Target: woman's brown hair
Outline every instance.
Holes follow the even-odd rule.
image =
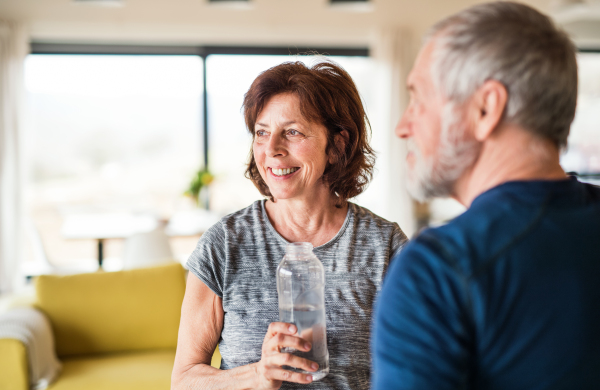
[[[338,65],[332,62],[320,62],[309,68],[303,62],[287,62],[264,71],[256,78],[245,95],[243,107],[246,125],[254,140],[254,130],[256,119],[270,98],[281,93],[291,93],[299,98],[301,113],[309,121],[322,124],[327,128],[327,141],[326,154],[333,157],[334,164],[327,163],[322,180],[327,183],[332,194],[338,197],[336,207],[341,207],[347,199],[353,198],[364,191],[372,177],[375,155],[368,142],[370,125],[364,110],[358,90],[348,73]],[[273,199],[268,187],[262,178],[259,171],[251,148],[245,176],[250,179],[263,195]],[[336,146],[335,139],[344,129],[348,134],[343,151]]]

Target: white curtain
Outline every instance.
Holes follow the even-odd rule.
[[[28,40],[25,27],[18,23],[0,20],[0,293],[14,292],[23,284],[20,277],[20,266],[23,255],[23,181],[22,144],[23,135],[24,85],[24,61],[28,51]]]
[[[378,83],[378,107],[380,111],[378,118],[379,123],[372,126],[382,130],[373,133],[373,142],[378,148],[378,168],[377,179],[382,190],[381,200],[385,205],[387,218],[398,223],[409,239],[415,231],[416,225],[413,203],[406,189],[406,177],[405,168],[406,144],[395,135],[394,129],[408,103],[408,96],[406,86],[406,78],[412,67],[416,54],[416,45],[410,32],[396,28],[390,28],[379,31],[375,44],[372,48],[372,53],[377,65],[377,76],[374,81]]]

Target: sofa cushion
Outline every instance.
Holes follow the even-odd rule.
[[[99,272],[66,276],[44,275],[36,279],[36,306],[44,312],[50,319],[55,337],[57,356],[62,357],[83,354],[103,353],[152,349],[174,349],[176,346],[181,307],[185,289],[185,271],[179,263],[164,266],[115,272]]]
[[[58,380],[46,390],[136,390],[170,390],[172,372],[175,354],[175,350],[160,350],[129,353],[71,357],[63,360],[63,370]]]

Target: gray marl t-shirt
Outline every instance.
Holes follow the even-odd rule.
[[[269,324],[279,320],[276,270],[285,253],[286,240],[278,234],[269,220],[262,200],[223,218],[203,234],[187,263],[188,269],[221,298],[225,315],[219,347],[222,358],[222,370],[258,362],[261,357],[261,348]],[[408,240],[397,224],[390,222],[355,204],[349,202],[349,209],[343,226],[334,238],[313,250],[323,264],[325,271],[325,303],[328,350],[330,355],[330,374],[322,380],[308,385],[301,385],[285,382],[280,389],[368,389],[370,385],[370,367],[369,338],[373,304],[390,259]]]

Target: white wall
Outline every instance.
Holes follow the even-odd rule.
[[[208,0],[123,0],[123,7],[107,7],[77,4],[70,0],[0,0],[0,18],[27,21],[30,25],[32,39],[45,41],[144,43],[274,44],[321,45],[359,45],[372,44],[380,28],[400,27],[412,31],[418,36],[433,22],[460,9],[481,1],[465,0],[372,0],[372,6],[365,10],[345,7],[331,7],[326,0],[251,0],[249,7],[236,7],[208,4]],[[530,0],[526,2],[547,11],[549,0]]]

